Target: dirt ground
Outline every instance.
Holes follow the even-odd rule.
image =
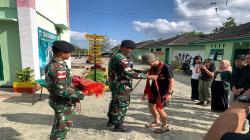
[[[161,134],[156,134],[150,129],[144,127],[145,124],[152,121],[152,117],[148,110],[146,102],[141,100],[141,98],[145,84],[145,81],[141,81],[137,88],[131,94],[131,103],[125,119],[125,125],[129,127],[132,131],[128,133],[115,133],[106,128],[108,107],[111,97],[111,93],[107,92],[101,97],[97,98],[93,96],[87,96],[81,103],[81,114],[77,116],[74,122],[74,126],[68,134],[67,139],[72,140],[79,140],[83,139],[88,140],[142,140],[140,139],[149,140],[157,139],[166,140],[201,140],[208,129],[219,114],[210,111],[209,107],[195,105],[195,102],[190,101],[191,88],[190,87],[190,77],[179,73],[175,73],[175,85],[173,98],[166,110],[169,116],[169,122],[171,129],[171,131]],[[53,122],[53,111],[48,104],[48,96],[47,92],[42,96],[42,100],[37,102],[33,105],[31,104],[32,100],[32,95],[27,95],[12,93],[7,90],[9,89],[0,89],[0,134],[1,140],[48,140]],[[76,60],[72,59],[73,65],[80,65],[84,60],[82,59]],[[82,73],[83,69],[73,69],[73,74],[78,75]],[[135,65],[136,68],[146,67],[144,65]],[[133,80],[134,84],[139,80]],[[107,66],[106,62],[103,66]],[[38,99],[38,94],[35,99]]]

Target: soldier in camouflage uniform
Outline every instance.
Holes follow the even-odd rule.
[[[128,63],[128,62],[127,58],[136,46],[134,42],[130,40],[123,40],[121,44],[120,50],[116,53],[112,55],[110,59],[108,68],[109,82],[109,86],[112,93],[112,99],[110,103],[109,108],[108,116],[109,120],[107,124],[107,127],[114,127],[113,131],[118,132],[127,132],[128,130],[123,125],[123,121],[127,111],[130,101],[130,93],[132,89],[132,85],[131,80],[134,79],[139,79],[154,78],[154,76],[146,75],[142,73],[137,73],[132,70]]]
[[[73,45],[65,41],[55,41],[53,44],[52,49],[54,56],[50,62],[48,64],[45,69],[45,75],[47,86],[47,88],[50,94],[49,97],[49,104],[53,109],[55,112],[54,122],[51,133],[50,138],[50,140],[60,140],[65,139],[66,135],[73,123],[73,119],[76,115],[76,103],[83,99],[83,95],[76,89],[72,87],[70,70],[64,60],[67,60],[70,56],[71,52],[75,51]]]

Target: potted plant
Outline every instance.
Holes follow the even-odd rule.
[[[19,92],[24,93],[22,92],[30,93],[34,93],[35,89],[35,86],[36,84],[34,80],[34,70],[29,67],[25,68],[21,70],[16,72],[16,77],[18,80],[13,83],[13,88],[14,92]]]

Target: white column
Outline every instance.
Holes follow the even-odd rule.
[[[39,59],[38,42],[38,30],[36,20],[36,11],[33,9],[29,7],[19,7],[17,8],[18,18],[19,30],[20,42],[21,58],[22,64],[22,68],[31,67],[35,72],[35,79],[39,79],[40,77]]]

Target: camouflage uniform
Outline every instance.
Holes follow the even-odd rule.
[[[83,99],[83,95],[78,91],[77,90],[72,88],[70,69],[68,68],[66,63],[62,60],[58,60],[55,58],[53,58],[46,67],[45,70],[45,75],[47,86],[47,88],[50,94],[49,97],[49,105],[54,109],[55,113],[54,122],[51,133],[50,138],[51,140],[64,139],[65,139],[66,135],[73,123],[73,119],[76,115],[76,102],[79,102],[79,100]]]
[[[112,99],[109,106],[109,113],[108,111],[109,122],[111,122],[114,124],[123,124],[123,120],[128,108],[130,101],[130,93],[132,89],[132,84],[131,80],[134,79],[146,79],[146,75],[142,73],[137,73],[132,70],[129,66],[128,61],[125,56],[122,55],[120,51],[111,56],[109,63],[108,71],[109,79],[109,86],[112,93]]]

